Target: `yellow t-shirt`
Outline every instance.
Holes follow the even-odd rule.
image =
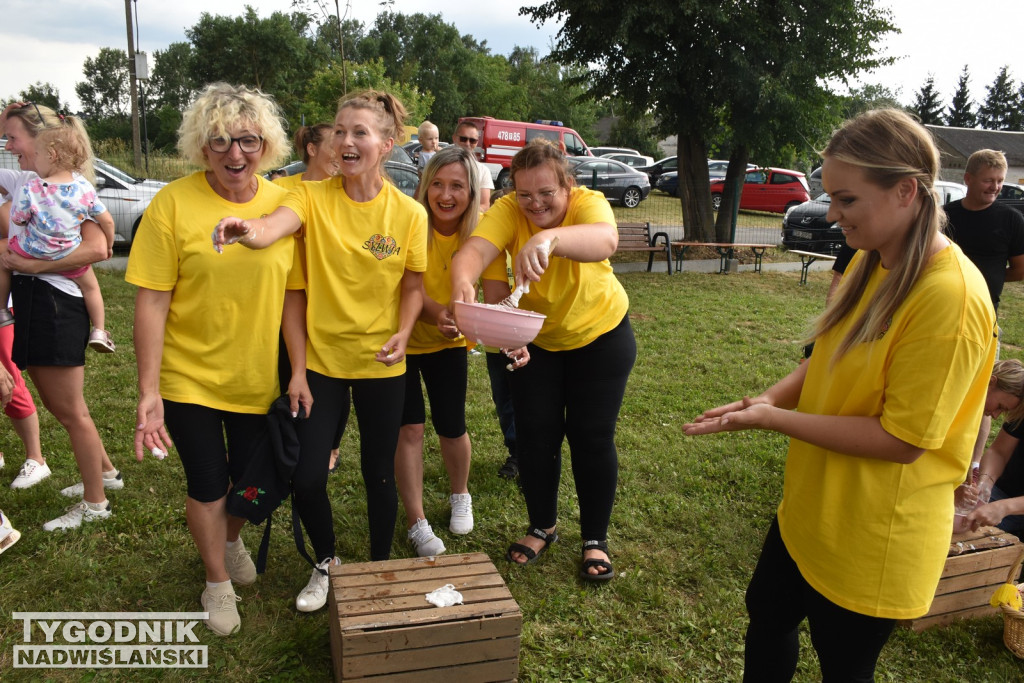
[[[301,173],[288,176],[282,176],[274,179],[272,182],[288,191],[292,190],[303,182]]]
[[[281,202],[298,215],[303,224],[307,300],[307,368],[330,377],[351,379],[393,377],[405,374],[405,361],[388,367],[373,358],[398,329],[402,278],[406,270],[423,273],[427,266],[426,239],[427,221],[425,209],[386,180],[376,197],[366,203],[355,202],[344,191],[343,178],[337,177],[314,183],[303,182]]]
[[[450,305],[452,288],[450,268],[453,256],[460,246],[458,234],[443,235],[433,229],[432,238],[428,243],[428,265],[424,275],[424,290],[427,296],[444,306]],[[442,335],[435,324],[417,321],[409,341],[407,349],[409,353],[418,354],[432,353],[448,348],[462,347],[466,345],[466,338],[461,336],[455,339],[450,339]]]
[[[255,199],[244,203],[228,202],[213,191],[202,172],[197,172],[168,184],[155,196],[144,215],[130,253],[125,278],[129,283],[152,290],[173,292],[166,322],[160,377],[160,392],[165,399],[239,413],[264,413],[279,393],[277,370],[280,325],[285,289],[303,289],[301,266],[295,257],[295,240],[283,239],[266,249],[253,251],[239,245],[227,247],[218,255],[211,244],[211,232],[218,221],[225,216],[255,217],[273,212],[287,192],[260,177]]]
[[[580,348],[619,325],[628,310],[628,296],[615,276],[608,259],[590,264],[555,256],[539,282],[530,282],[530,292],[521,297],[520,308],[543,314],[547,317],[534,343],[545,350],[556,351]],[[507,250],[514,258],[526,242],[541,230],[524,217],[514,193],[498,200],[484,215],[473,234],[485,239],[502,251]],[[563,226],[602,222],[615,224],[616,220],[610,206],[602,194],[586,188],[577,187],[572,189]]]
[[[886,432],[927,451],[909,465],[846,455],[792,439],[787,459],[783,499],[777,511],[783,540],[805,579],[830,601],[854,612],[889,619],[916,618],[928,612],[945,562],[952,526],[954,488],[964,480],[978,429],[996,349],[995,317],[984,279],[955,243],[935,255],[881,337],[874,342],[857,345],[832,366],[832,354],[854,320],[858,319],[887,272],[878,266],[860,303],[842,324],[817,340],[796,410],[811,414],[879,416]],[[860,251],[849,267],[854,269],[863,255]]]

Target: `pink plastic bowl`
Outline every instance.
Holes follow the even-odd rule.
[[[454,313],[458,328],[470,340],[488,346],[511,349],[522,347],[532,341],[538,335],[546,316],[534,312],[512,309],[477,303],[455,302]]]

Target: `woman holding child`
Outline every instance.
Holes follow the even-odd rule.
[[[746,637],[745,680],[780,681],[792,679],[798,662],[798,626],[806,617],[825,680],[872,681],[877,659],[897,620],[917,618],[928,611],[945,561],[953,520],[952,492],[965,478],[985,401],[996,348],[995,317],[981,274],[941,232],[944,218],[934,189],[940,158],[929,131],[906,114],[892,109],[864,112],[835,133],[823,152],[823,182],[831,197],[828,220],[840,224],[850,246],[858,249],[837,291],[810,333],[816,347],[809,360],[762,394],[708,410],[684,430],[691,435],[746,429],[768,429],[791,437],[782,498],[745,596],[750,619]]]

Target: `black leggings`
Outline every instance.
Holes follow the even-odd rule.
[[[760,556],[746,593],[746,604],[750,619],[745,641],[744,682],[758,682],[790,681],[796,670],[799,651],[798,628],[804,617],[808,619],[812,644],[818,655],[823,681],[873,681],[876,662],[895,625],[894,620],[863,615],[838,606],[813,589],[805,580],[787,550],[780,534],[778,520],[774,519],[770,527]]]
[[[307,379],[314,402],[310,417],[298,422],[297,431],[300,443],[300,459],[293,476],[294,502],[319,562],[334,556],[336,540],[330,503],[327,493],[328,461],[335,433],[343,433],[350,411],[350,405],[354,404],[360,435],[361,468],[367,496],[367,510],[370,534],[370,560],[389,560],[397,514],[397,494],[394,475],[394,457],[397,445],[404,394],[405,376],[368,379],[342,379],[329,377],[307,370]]]
[[[268,427],[266,414],[246,414],[225,411],[194,404],[175,402],[164,399],[164,422],[181,460],[187,483],[187,495],[194,500],[205,503],[214,502],[226,496],[231,485],[242,476],[256,448],[270,448],[269,442],[263,438]]]
[[[531,527],[548,528],[556,524],[562,441],[567,438],[580,510],[581,533],[584,540],[605,540],[615,496],[618,464],[614,438],[617,419],[628,377],[636,358],[636,344],[627,314],[618,326],[582,348],[553,352],[529,344],[530,363],[511,374],[521,481]]]
[[[431,419],[434,430],[441,437],[455,439],[466,433],[465,411],[467,384],[467,349],[463,346],[422,354],[408,354],[406,358],[405,397],[401,424],[425,424],[426,414],[420,380],[421,373],[431,408]]]

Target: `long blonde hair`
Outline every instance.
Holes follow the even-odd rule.
[[[992,377],[995,381],[994,388],[1016,397],[1021,401],[1016,408],[1006,413],[1005,420],[1008,424],[1018,422],[1024,417],[1024,365],[1018,359],[1004,359],[995,361],[992,372]]]
[[[432,156],[424,170],[417,189],[416,198],[426,209],[430,228],[428,232],[428,246],[433,240],[433,214],[427,196],[430,185],[440,170],[449,165],[458,165],[466,172],[469,194],[469,204],[460,219],[457,231],[459,245],[464,244],[475,228],[478,221],[480,202],[480,184],[474,161],[468,150],[456,145],[452,145],[441,150]]]
[[[845,123],[833,136],[821,154],[825,158],[832,158],[860,168],[868,181],[886,190],[909,178],[916,182],[918,211],[904,242],[901,259],[895,263],[874,294],[861,317],[854,322],[846,336],[838,345],[833,361],[837,360],[857,344],[878,339],[919,278],[927,263],[928,253],[935,235],[942,230],[946,219],[934,190],[939,168],[939,154],[930,133],[909,115],[898,109],[870,110]],[[863,295],[872,274],[881,261],[877,249],[866,253],[848,276],[850,281],[837,292],[813,326],[810,339],[817,339],[842,322],[854,309]]]

